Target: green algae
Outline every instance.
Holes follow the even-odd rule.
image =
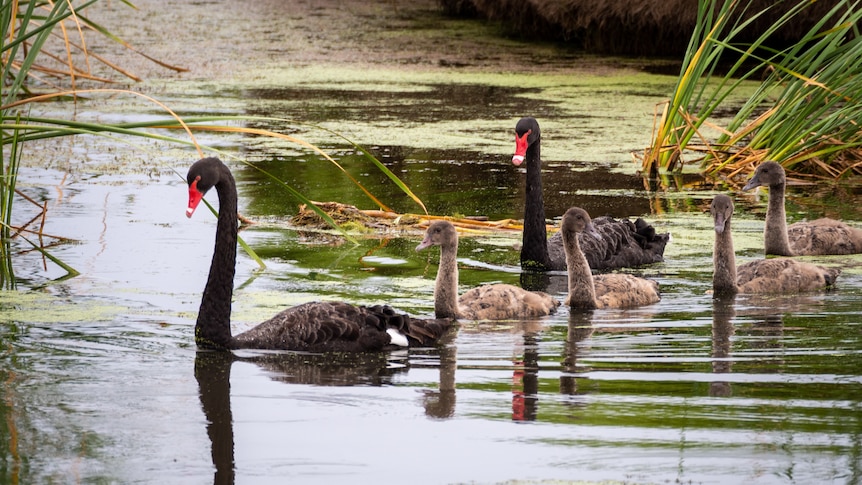
[[[113,320],[119,314],[127,311],[128,307],[99,301],[89,301],[85,299],[79,299],[73,302],[66,298],[56,297],[47,292],[35,291],[10,291],[0,291],[0,322],[29,323],[75,323]]]
[[[271,69],[254,78],[263,85],[290,86],[285,95],[306,92],[319,96],[317,102],[330,105],[328,109],[333,118],[320,120],[320,124],[347,136],[361,145],[388,145],[418,148],[456,149],[468,148],[502,156],[511,153],[514,124],[520,116],[532,115],[539,118],[547,142],[543,146],[543,158],[549,161],[580,161],[624,164],[624,170],[634,172],[629,151],[641,149],[648,143],[656,105],[666,99],[666,93],[672,86],[672,78],[623,69],[608,73],[592,74],[460,72],[383,69],[370,70],[350,67],[316,66],[296,69]],[[381,93],[398,94],[397,116],[357,117],[343,116],[355,108],[358,99],[373,106],[373,99]],[[280,112],[305,109],[308,98],[294,101],[286,95],[284,99],[264,100],[260,112],[268,111],[267,106],[278,104]],[[342,91],[362,91],[364,97],[339,100],[336,94]],[[488,106],[477,106],[466,101],[486,93]],[[313,143],[326,144],[332,140],[311,134]],[[505,118],[496,117],[505,112],[519,113]],[[441,94],[435,98],[426,96],[434,90]]]

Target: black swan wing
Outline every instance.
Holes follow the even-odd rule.
[[[420,320],[396,312],[388,306],[357,306],[342,302],[312,302],[293,307],[283,311],[252,329],[239,335],[235,339],[238,348],[252,348],[317,352],[358,352],[383,350],[393,345],[392,336],[387,330],[394,329],[406,337],[410,345],[433,345],[448,327],[448,321]]]
[[[655,228],[639,217],[634,223],[628,219],[616,219],[606,216],[592,219],[593,226],[601,237],[597,238],[588,233],[578,233],[579,244],[592,270],[607,270],[638,266],[663,261],[663,253],[670,234],[657,234]],[[549,241],[549,252],[555,269],[565,269],[565,253],[563,248],[561,232],[557,232]]]

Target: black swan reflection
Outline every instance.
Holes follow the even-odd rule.
[[[313,354],[294,352],[271,353],[242,356],[229,352],[198,351],[196,355],[194,373],[198,384],[200,401],[207,423],[207,434],[210,440],[212,461],[215,469],[213,483],[219,485],[229,485],[235,483],[236,473],[235,450],[230,378],[232,363],[244,362],[256,365],[266,371],[272,380],[288,384],[323,386],[378,386],[395,385],[393,377],[409,372],[412,360],[416,362],[426,361],[433,366],[438,353],[440,378],[439,389],[427,389],[423,391],[422,405],[426,416],[437,419],[451,418],[455,413],[455,388],[456,348],[448,343],[439,349],[423,349],[411,351],[410,357],[383,352],[324,354]]]

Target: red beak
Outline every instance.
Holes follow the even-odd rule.
[[[190,218],[196,209],[202,199],[204,194],[197,189],[197,184],[201,177],[197,177],[192,183],[189,187],[189,199],[188,206],[186,211],[186,215]]]
[[[532,130],[529,130],[520,137],[516,133],[516,149],[512,159],[512,163],[518,167],[524,161],[526,153],[528,147],[528,143],[527,139],[530,134]]]

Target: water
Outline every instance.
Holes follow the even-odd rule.
[[[664,193],[645,192],[628,155],[649,134],[651,109],[669,80],[660,76],[485,75],[442,83],[440,73],[375,72],[338,68],[250,75],[225,86],[147,85],[185,111],[268,113],[336,129],[368,148],[411,186],[435,214],[483,215],[496,219],[523,217],[523,171],[510,165],[514,121],[527,109],[543,123],[547,215],[558,218],[570,204],[619,216],[644,215],[660,230],[674,234],[664,262],[635,272],[659,280],[664,297],[659,304],[632,310],[571,314],[566,308],[545,320],[463,324],[442,348],[366,356],[337,362],[316,356],[245,351],[232,356],[194,351],[193,325],[211,256],[215,219],[201,209],[190,221],[184,214],[187,192],[181,175],[197,157],[192,151],[139,142],[129,146],[102,139],[54,142],[30,149],[19,187],[49,207],[44,232],[72,239],[50,251],[82,274],[59,282],[65,272],[32,251],[15,257],[20,291],[0,293],[2,368],[0,483],[284,483],[624,482],[629,483],[857,483],[862,481],[862,319],[862,260],[859,256],[805,258],[844,268],[835,291],[797,297],[737,298],[735,302],[713,302],[710,296],[712,228],[706,209],[715,190],[690,173]],[[359,236],[358,247],[324,234],[289,227],[297,202],[254,169],[232,160],[243,214],[261,222],[240,233],[268,265],[262,270],[240,251],[233,308],[234,333],[245,330],[283,307],[315,299],[342,299],[358,303],[386,302],[414,315],[430,316],[437,251],[414,252],[419,232]],[[295,146],[260,138],[204,134],[203,141],[279,175],[311,198],[374,207],[336,168]],[[462,238],[459,254],[463,287],[492,282],[522,283],[514,233],[486,233]],[[401,212],[420,212],[347,143],[303,126],[296,133],[322,146],[386,203]],[[829,198],[804,187],[789,189],[789,218],[831,214],[862,225],[862,209],[850,203],[859,188],[830,191]],[[762,256],[763,198],[736,193],[735,242],[740,261]],[[96,100],[75,116],[90,119],[139,119],[138,109]],[[562,297],[564,276],[554,273],[543,283]],[[20,222],[31,219],[34,209],[21,204]],[[459,108],[451,99],[476,100]],[[270,130],[292,126],[273,120]]]
[[[61,199],[48,195],[50,211],[46,230],[78,240],[52,252],[83,273],[79,277],[22,293],[3,293],[4,459],[4,482],[204,482],[233,476],[239,483],[296,479],[304,483],[397,482],[435,483],[562,480],[656,482],[855,483],[860,475],[860,282],[857,258],[817,258],[824,263],[849,265],[836,290],[824,294],[756,300],[740,297],[733,306],[716,308],[708,294],[710,273],[708,216],[698,211],[652,216],[657,225],[676,234],[666,262],[639,271],[662,282],[663,302],[635,310],[572,315],[566,310],[539,321],[465,325],[443,349],[390,354],[331,366],[306,356],[241,353],[235,362],[221,355],[196,354],[191,331],[212,248],[214,218],[203,212],[189,220],[184,217],[185,183],[169,175],[154,178],[133,175],[89,179],[67,185]],[[359,247],[323,245],[286,226],[278,214],[253,211],[261,185],[247,168],[238,168],[242,208],[249,217],[272,220],[241,233],[269,265],[263,272],[241,252],[234,308],[234,332],[242,331],[284,306],[319,298],[337,298],[362,303],[384,301],[415,314],[429,316],[437,254],[413,252],[418,234],[390,239],[364,238]],[[462,282],[465,286],[496,281],[519,283],[515,234],[462,238]],[[736,222],[740,254],[756,255],[762,217],[742,213]],[[30,254],[18,266],[26,287],[60,274],[56,268],[41,272]],[[27,169],[21,177],[49,187],[62,173]],[[507,190],[514,214],[517,176]],[[554,275],[551,286],[559,289],[562,275]],[[694,206],[703,195],[690,194]]]

